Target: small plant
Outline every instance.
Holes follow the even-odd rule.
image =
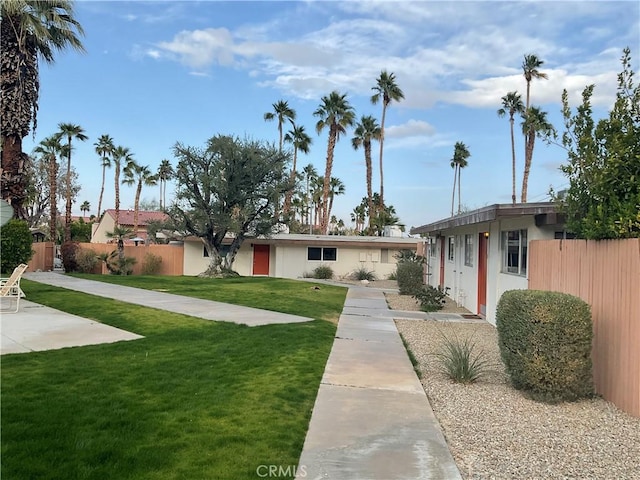
[[[439,286],[437,288],[430,285],[426,285],[418,292],[413,295],[413,296],[420,304],[422,311],[429,312],[437,311],[443,308],[446,296],[446,292]]]
[[[127,257],[121,258],[118,253],[118,250],[113,250],[110,254],[105,253],[98,256],[99,259],[104,262],[107,269],[111,274],[118,275],[130,275],[133,271],[133,267],[137,260],[133,257]]]
[[[143,258],[142,269],[142,275],[155,275],[159,273],[161,267],[162,261],[162,257],[151,253],[147,252]]]
[[[313,270],[312,274],[312,278],[319,279],[332,279],[334,275],[333,271],[330,266],[324,265],[320,265]]]
[[[351,278],[354,280],[361,280],[374,281],[376,280],[376,276],[374,272],[368,270],[364,267],[360,267],[351,274]]]
[[[443,334],[443,345],[441,351],[436,355],[441,359],[440,367],[443,373],[455,382],[466,384],[473,383],[477,380],[487,371],[488,367],[485,352],[481,350],[477,351],[476,343],[473,341],[472,336],[461,339],[456,335],[449,337]]]
[[[397,280],[397,272],[395,271],[391,273],[387,276],[388,281],[389,280]]]
[[[94,269],[98,265],[100,260],[96,252],[92,249],[79,248],[76,252],[75,259],[78,271],[82,273],[93,273]]]

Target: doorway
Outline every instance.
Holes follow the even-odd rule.
[[[253,275],[262,275],[269,276],[269,265],[270,249],[270,245],[253,244]]]

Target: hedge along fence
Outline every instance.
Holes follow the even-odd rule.
[[[528,290],[513,290],[503,293],[497,308],[496,321],[501,355],[514,387],[525,391],[534,399],[551,402],[560,401],[571,401],[592,396],[593,390],[591,351],[593,337],[590,307],[586,302],[572,295],[555,292]]]

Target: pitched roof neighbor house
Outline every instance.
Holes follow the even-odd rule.
[[[266,276],[286,278],[301,278],[310,273],[318,266],[323,265],[331,267],[336,278],[345,277],[361,268],[374,272],[377,279],[385,279],[396,270],[396,254],[402,250],[416,250],[423,240],[416,238],[293,234],[279,233],[266,238],[248,239],[244,241],[234,261],[233,269],[243,276]],[[210,262],[200,238],[190,237],[184,240],[184,275],[196,275],[204,271]]]
[[[518,204],[496,204],[411,229],[411,234],[420,234],[428,237],[427,259],[427,284],[448,289],[448,295],[461,306],[495,324],[496,307],[501,295],[507,290],[528,288],[527,270],[528,262],[528,245],[531,240],[566,238],[563,216],[557,212],[555,203],[549,202]]]
[[[110,243],[112,240],[106,234],[113,231],[115,224],[115,209],[107,209],[99,222],[94,223],[92,233],[91,243]],[[146,241],[147,235],[147,224],[152,221],[165,221],[169,218],[166,213],[158,211],[138,211],[138,230],[137,235]],[[134,210],[120,210],[119,215],[119,225],[133,229],[134,225]],[[129,239],[124,242],[128,244],[133,244],[133,240]]]

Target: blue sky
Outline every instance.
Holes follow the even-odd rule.
[[[449,164],[456,141],[465,142],[471,153],[468,167],[462,171],[462,202],[468,209],[511,201],[511,154],[508,119],[496,116],[502,96],[515,89],[525,97],[526,85],[521,68],[523,55],[533,53],[546,62],[541,69],[550,79],[534,81],[531,88],[532,103],[542,107],[555,127],[561,130],[560,101],[563,88],[569,91],[571,104],[575,107],[586,84],[597,84],[593,100],[597,117],[604,116],[613,103],[623,47],[631,47],[634,71],[638,72],[640,8],[639,2],[579,1],[492,2],[330,1],[246,2],[190,1],[121,2],[81,1],[75,4],[76,16],[84,28],[86,55],[69,51],[59,55],[54,66],[41,66],[41,94],[36,137],[26,137],[23,147],[28,153],[36,143],[57,130],[60,121],[82,125],[90,139],[77,145],[72,160],[83,185],[73,212],[81,215],[79,205],[87,199],[96,214],[102,171],[93,144],[101,134],[111,134],[116,144],[129,147],[139,163],[155,170],[164,157],[176,164],[171,148],[177,142],[200,147],[214,134],[246,136],[278,143],[277,122],[265,122],[263,116],[277,100],[286,100],[297,112],[297,123],[305,126],[314,140],[309,154],[299,157],[301,167],[312,162],[322,175],[325,166],[327,133],[316,135],[313,113],[323,96],[334,90],[347,94],[358,115],[381,117],[381,105],[370,104],[371,89],[382,69],[394,73],[406,99],[391,106],[387,113],[384,163],[385,197],[409,229],[450,215],[453,172]],[[366,193],[363,150],[353,151],[350,130],[336,147],[333,174],[346,183],[346,195],[336,198],[333,212],[351,226],[350,213]],[[529,201],[545,201],[550,185],[559,190],[568,184],[558,167],[567,157],[562,148],[537,142],[529,184]],[[516,136],[518,198],[520,193],[524,147],[521,135]],[[113,208],[113,172],[108,170],[103,208]],[[121,208],[133,208],[134,187],[121,187]],[[158,187],[144,187],[143,199],[159,199]],[[374,190],[379,190],[379,172],[374,154]]]

